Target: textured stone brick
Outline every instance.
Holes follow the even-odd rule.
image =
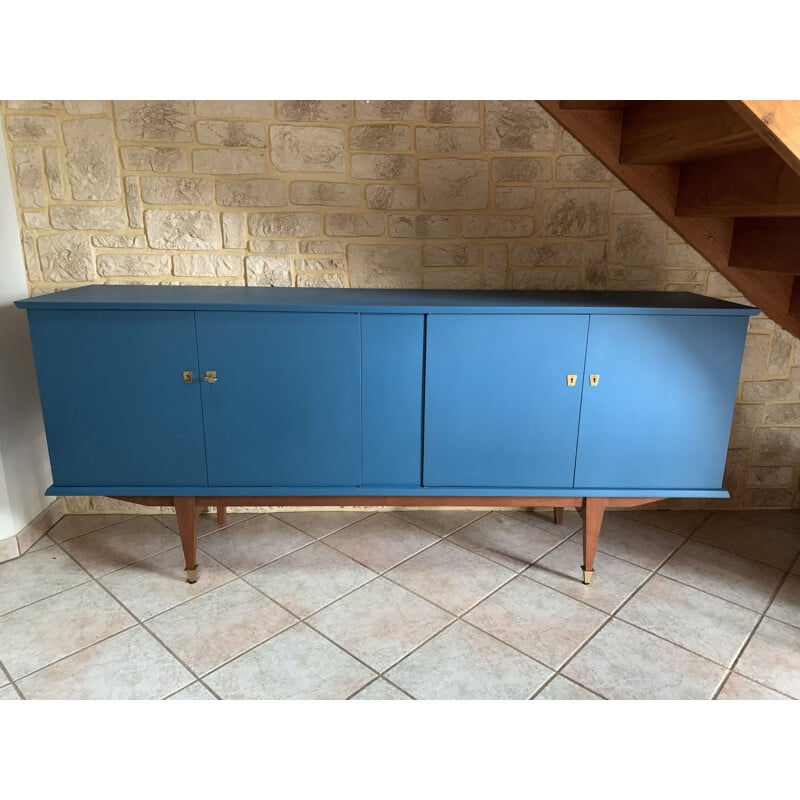
[[[43,277],[36,239],[30,231],[23,230],[21,234],[22,247],[28,280],[31,281],[42,281]]]
[[[38,244],[42,270],[42,276],[44,280],[54,282],[93,281],[96,277],[93,254],[88,235],[82,234],[66,233],[38,237]]]
[[[614,176],[592,155],[570,155],[558,157],[556,164],[556,179],[562,181],[597,182],[609,182],[615,180]]]
[[[123,209],[115,206],[95,206],[57,205],[51,207],[50,212],[51,224],[54,229],[100,230],[112,230],[127,227],[127,219]]]
[[[212,203],[214,198],[214,188],[212,182],[203,178],[163,177],[142,177],[140,181],[142,199],[147,203],[162,205],[204,205]]]
[[[298,271],[308,272],[319,271],[341,271],[345,269],[342,258],[318,258],[316,259],[295,259],[295,266]]]
[[[341,242],[325,241],[301,241],[299,244],[299,252],[305,254],[317,254],[340,253],[344,253],[344,246]]]
[[[127,177],[124,179],[126,203],[130,225],[134,228],[143,228],[143,222],[142,211],[139,190],[138,179],[133,177]]]
[[[533,232],[533,220],[530,216],[464,215],[461,223],[462,233],[465,238],[514,238],[531,236]]]
[[[789,369],[793,343],[796,341],[792,335],[781,329],[777,329],[773,337],[772,346],[767,369],[767,374],[772,375],[782,375]]]
[[[292,285],[291,264],[290,259],[283,257],[246,256],[246,280],[248,286],[280,286],[287,287]]]
[[[752,426],[759,425],[764,422],[765,409],[765,405],[761,404],[747,404],[737,403],[734,410],[733,421],[733,425],[743,425]]]
[[[344,172],[344,135],[341,129],[335,128],[304,126],[290,126],[274,125],[270,127],[271,160],[279,170],[292,172],[296,171],[311,172]]]
[[[423,102],[406,100],[373,100],[371,101],[356,101],[355,105],[356,119],[361,120],[423,120]]]
[[[495,205],[498,210],[511,210],[528,209],[533,208],[535,199],[535,189],[532,187],[496,187],[495,192]]]
[[[632,191],[626,190],[615,191],[613,197],[613,213],[622,215],[631,214],[642,215],[647,214],[652,215],[653,213],[650,208],[641,201]]]
[[[490,244],[483,247],[483,261],[484,265],[483,274],[483,285],[485,289],[498,290],[505,289],[506,285],[508,258],[507,244]]]
[[[480,151],[480,130],[476,128],[430,127],[418,127],[415,132],[416,138],[416,151],[423,153],[475,153]]]
[[[293,101],[276,101],[276,117],[281,120],[296,122],[341,122],[350,121],[352,114],[352,102],[348,100],[297,100]]]
[[[121,155],[124,168],[130,170],[160,172],[176,172],[189,171],[189,155],[187,151],[174,147],[135,147],[129,146],[120,148]]]
[[[109,235],[102,235],[92,236],[91,242],[95,247],[108,248],[143,248],[147,247],[147,241],[145,236],[124,234],[118,235],[111,234]]]
[[[58,152],[57,148],[45,148],[44,153],[44,161],[45,175],[50,193],[51,197],[56,200],[61,200],[65,198],[65,195]]]
[[[38,229],[48,227],[49,223],[45,211],[23,212],[23,224],[29,228]]]
[[[177,254],[173,257],[174,273],[177,276],[214,277],[235,277],[243,274],[244,258],[240,256],[202,253],[203,254]]]
[[[665,264],[678,267],[693,267],[702,268],[708,270],[712,268],[708,261],[693,248],[689,245],[684,243],[668,243],[666,246]]]
[[[664,225],[658,220],[630,219],[615,220],[613,235],[610,243],[609,264],[615,266],[632,266],[641,267],[660,264],[663,260],[664,240]]]
[[[362,245],[355,244],[347,246],[347,254],[351,287],[357,288],[419,288],[421,281],[421,260],[419,247],[410,245]]]
[[[386,124],[380,125],[354,126],[349,130],[349,147],[354,150],[379,151],[406,150],[411,149],[411,130],[410,126]]]
[[[343,236],[379,236],[383,234],[385,229],[385,215],[375,213],[365,214],[338,213],[326,215],[325,230],[326,235]]]
[[[478,101],[465,101],[439,100],[427,102],[427,120],[432,123],[447,124],[477,122],[479,118],[479,106]]]
[[[361,206],[363,189],[360,185],[342,182],[294,181],[291,185],[290,195],[292,203],[299,205],[352,206]]]
[[[584,288],[594,290],[602,290],[606,288],[607,276],[607,259],[606,244],[606,240],[584,241]]]
[[[796,503],[793,507],[793,491],[790,489],[751,489],[744,493],[742,501],[745,507],[770,508],[785,508],[796,507]]]
[[[192,155],[193,171],[198,173],[217,174],[263,174],[266,167],[266,156],[263,152],[248,150],[203,149],[193,151]]]
[[[440,267],[457,266],[462,267],[478,265],[478,246],[473,244],[442,244],[440,245],[424,245],[423,250],[423,264],[428,267]]]
[[[510,261],[513,266],[547,267],[571,266],[576,267],[582,264],[583,248],[581,242],[568,242],[564,243],[551,243],[535,245],[512,245]]]
[[[561,268],[557,269],[538,268],[536,269],[514,269],[512,275],[512,288],[520,290],[576,290],[580,288],[580,271]]]
[[[97,257],[97,270],[99,275],[104,277],[119,276],[161,276],[169,274],[170,268],[170,256],[147,254],[102,254]]]
[[[471,159],[430,159],[419,163],[420,205],[423,210],[483,209],[488,205],[488,165],[486,161]]]
[[[255,213],[249,215],[249,230],[252,235],[265,238],[278,237],[299,237],[320,235],[322,231],[322,216],[317,213],[307,213],[283,212],[281,213]]]
[[[748,426],[732,426],[729,442],[729,449],[750,449],[752,445],[753,435],[753,428]]]
[[[492,159],[492,181],[500,183],[514,182],[527,183],[532,183],[551,179],[553,169],[551,159],[540,157],[505,157]]]
[[[69,179],[73,198],[77,200],[118,200],[121,192],[120,174],[116,151],[116,145],[111,121],[106,119],[83,119],[63,122],[63,126]]]
[[[753,446],[753,460],[759,464],[770,465],[786,465],[791,466],[800,462],[800,428],[761,428],[756,430]]]
[[[324,288],[347,288],[346,275],[343,273],[298,273],[296,286],[301,287]]]
[[[81,115],[96,115],[106,113],[108,106],[108,101],[72,100],[74,101],[64,100],[64,107],[67,113],[74,116]]]
[[[434,238],[455,238],[457,234],[458,219],[454,216],[428,215],[390,215],[389,220],[389,236],[396,237],[425,239]]]
[[[556,147],[559,128],[553,119],[534,101],[487,101],[485,106],[486,114],[486,146],[487,150],[534,151],[550,150]]]
[[[417,208],[417,186],[391,185],[371,185],[366,187],[366,201],[369,208],[385,210],[405,210]]]
[[[190,104],[184,101],[114,101],[114,108],[117,134],[120,140],[137,140],[175,142],[192,140]]]
[[[586,188],[558,189],[544,189],[540,191],[541,205],[538,220],[538,229],[540,234],[552,236],[600,236],[608,233],[609,192],[604,189]]]
[[[16,180],[18,200],[22,207],[39,208],[46,206],[46,197],[41,149],[34,147],[14,147],[13,154],[14,175]]]
[[[748,381],[742,384],[742,401],[747,402],[768,402],[784,400],[797,400],[798,388],[791,380],[779,380],[753,381]]]
[[[248,250],[253,253],[286,254],[294,254],[297,250],[297,243],[291,240],[257,239],[250,239],[247,244]]]
[[[423,289],[458,290],[476,290],[481,288],[482,273],[480,269],[463,268],[459,269],[445,268],[423,270]]]
[[[45,100],[10,100],[6,102],[9,109],[53,109],[57,107],[59,101]]]
[[[568,131],[564,130],[562,132],[562,151],[566,153],[586,153],[588,152],[579,141],[572,136]]]
[[[57,141],[59,137],[59,131],[57,122],[55,118],[48,116],[7,115],[5,118],[8,137],[13,143],[31,143]]]
[[[222,240],[219,214],[208,211],[186,211],[147,209],[144,215],[145,230],[151,247],[159,249],[193,250],[222,249]]]
[[[351,175],[356,178],[387,180],[398,179],[407,179],[414,178],[416,174],[416,163],[414,157],[407,155],[388,155],[356,154],[351,157]]]
[[[227,180],[219,179],[216,184],[216,195],[218,204],[224,206],[259,207],[278,207],[285,206],[287,201],[287,191],[286,186],[282,181],[270,179],[231,179]]]
[[[266,147],[266,135],[264,123],[237,121],[199,120],[196,124],[198,142],[206,144],[217,145],[223,147]]]
[[[734,301],[743,300],[742,296],[739,291],[718,272],[714,271],[708,273],[706,292],[710,296]]]
[[[764,421],[766,425],[787,425],[800,426],[800,403],[782,403],[767,406]]]
[[[741,369],[740,374],[740,380],[749,380],[758,378],[765,375],[767,362],[769,355],[771,340],[770,335],[761,335],[751,334],[746,337]]]
[[[788,486],[792,484],[794,471],[792,467],[754,467],[749,470],[747,481],[748,485],[777,487],[784,486]]]
[[[211,117],[222,116],[248,118],[271,118],[273,111],[273,102],[256,100],[208,100],[206,101],[195,101],[196,115],[203,117]]]

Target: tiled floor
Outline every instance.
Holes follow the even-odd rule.
[[[0,564],[0,698],[209,699],[220,698],[417,699],[800,699],[800,512],[622,512],[606,514],[592,586],[581,584],[580,522],[577,513],[569,511],[560,527],[543,511],[304,512],[231,516],[221,529],[210,515],[200,519],[200,581],[190,586],[182,578],[183,559],[174,516],[66,516],[23,557]]]

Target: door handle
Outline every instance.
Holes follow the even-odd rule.
[[[216,371],[212,371],[208,370],[210,371],[206,371],[204,376],[200,378],[200,380],[209,383],[216,383],[218,379],[217,380],[217,375]]]

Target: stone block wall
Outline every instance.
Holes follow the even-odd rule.
[[[643,289],[692,291],[732,300],[742,299],[733,287],[533,101],[82,101],[4,101],[0,109],[16,195],[30,293],[37,294],[89,283],[177,283],[276,286],[496,289]],[[670,507],[800,507],[800,347],[795,339],[762,315],[751,319],[725,477],[733,501],[671,501]]]

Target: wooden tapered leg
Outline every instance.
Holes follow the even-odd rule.
[[[197,579],[197,527],[198,509],[195,505],[195,497],[179,497],[175,496],[174,503],[185,561],[186,580],[190,583],[195,583]]]
[[[584,584],[590,584],[593,574],[593,565],[605,508],[607,503],[607,498],[597,497],[587,497],[580,511],[583,519],[583,544],[584,562],[582,567],[583,571]]]
[[[218,524],[222,525],[226,523],[227,511],[227,507],[223,505],[218,505],[216,509],[216,515]]]
[[[562,507],[554,507],[554,522],[557,526],[563,524],[564,508]]]

